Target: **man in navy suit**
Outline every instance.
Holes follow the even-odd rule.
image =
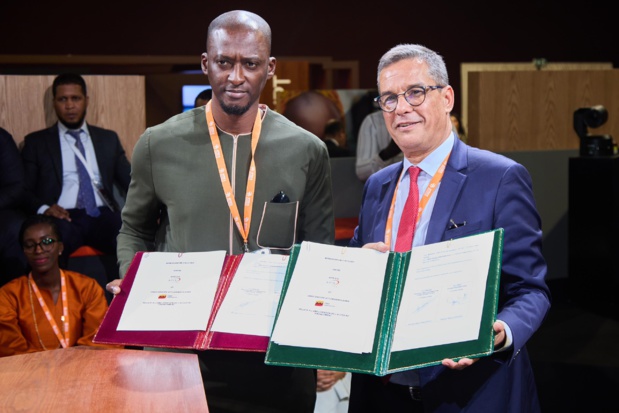
[[[64,243],[63,259],[59,262],[66,267],[68,256],[82,245],[88,245],[108,254],[116,254],[116,237],[121,226],[120,210],[113,197],[115,183],[122,194],[126,193],[130,180],[130,165],[116,132],[87,124],[85,120],[89,100],[85,81],[79,74],[66,73],[55,77],[52,87],[53,102],[58,122],[49,128],[31,133],[25,137],[21,153],[25,172],[26,196],[26,210],[30,213],[38,213],[55,217]],[[80,180],[94,195],[96,204],[89,211],[78,202],[81,197]],[[84,148],[84,155],[78,155],[76,135]],[[81,166],[88,174],[80,178]]]
[[[21,209],[24,190],[24,176],[18,148],[11,134],[4,129],[0,127],[0,286],[13,279],[26,273],[27,263],[19,242],[19,232],[21,224],[25,217]]]
[[[382,110],[390,134],[405,155],[403,161],[389,166],[370,176],[364,188],[359,224],[349,245],[387,251],[395,249],[400,224],[410,214],[421,213],[413,237],[400,251],[412,250],[416,247],[500,228],[505,229],[497,319],[493,326],[495,337],[495,350],[492,355],[478,359],[442,360],[442,364],[396,373],[385,378],[353,373],[349,412],[497,412],[508,413],[539,412],[540,408],[532,368],[525,345],[542,323],[550,307],[550,293],[545,281],[547,266],[542,254],[541,222],[535,203],[530,175],[523,166],[503,156],[468,146],[453,133],[450,117],[454,104],[454,91],[449,82],[445,63],[440,55],[420,45],[403,44],[390,49],[381,59],[378,66],[379,105]],[[405,206],[410,188],[409,166],[419,167],[418,185],[419,207],[408,211]]]

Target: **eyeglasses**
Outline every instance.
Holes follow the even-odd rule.
[[[32,252],[36,251],[37,247],[39,247],[45,252],[49,251],[53,248],[53,244],[58,241],[47,236],[47,238],[42,239],[41,241],[37,243],[33,242],[28,242],[23,244],[23,247],[24,251],[28,252]]]
[[[399,99],[399,97],[403,95],[406,102],[413,106],[420,106],[425,100],[427,92],[436,89],[441,89],[445,86],[413,86],[404,92],[397,94],[388,94],[376,97],[374,100],[378,103],[381,109],[386,112],[392,112],[396,109]]]

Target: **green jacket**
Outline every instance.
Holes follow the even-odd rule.
[[[147,129],[138,140],[133,152],[131,181],[122,213],[122,225],[118,238],[118,256],[121,278],[124,274],[137,251],[169,251],[180,252],[226,250],[230,255],[243,253],[243,240],[231,217],[230,211],[225,199],[206,123],[204,106],[172,117],[162,124]],[[319,138],[294,124],[278,113],[268,110],[263,119],[261,133],[255,156],[256,170],[256,185],[249,239],[249,251],[265,247],[284,253],[294,244],[305,240],[323,243],[334,243],[334,223],[330,165],[326,145]],[[251,157],[251,135],[232,136],[219,130],[222,149],[238,207],[242,219],[247,178]],[[279,191],[284,191],[291,202],[285,203],[270,202]]]

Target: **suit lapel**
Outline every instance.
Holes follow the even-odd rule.
[[[105,142],[105,138],[99,135],[96,129],[92,126],[88,125],[89,134],[95,151],[95,156],[99,171],[101,183],[109,190],[108,186],[106,184],[108,181],[107,170],[105,167],[107,159],[106,153]]]
[[[62,189],[63,177],[62,156],[61,152],[60,139],[59,131],[57,123],[48,129],[49,137],[46,141],[46,150],[52,162],[55,173],[56,180]],[[58,192],[58,197],[60,194]]]
[[[100,189],[99,194],[107,204],[111,205],[113,210],[119,211],[120,209],[118,204],[113,194],[114,189],[113,185],[114,178],[113,174],[108,173],[109,168],[105,167],[109,164],[110,158],[109,151],[105,144],[109,145],[109,141],[107,141],[105,136],[102,136],[96,128],[89,125],[88,126],[90,137],[95,151],[95,155],[100,177],[100,184],[102,185],[102,189]]]
[[[468,167],[467,152],[467,146],[458,139],[456,139],[442,179],[436,201],[429,224],[426,236],[425,244],[440,242],[446,230],[458,197],[459,197],[467,177],[467,176],[460,171]]]
[[[377,200],[378,208],[376,212],[378,225],[376,226],[374,234],[374,239],[378,241],[386,241],[384,238],[388,216],[397,183],[402,170],[403,163],[401,161],[398,168],[394,168],[393,172],[385,178],[381,186],[380,198]]]

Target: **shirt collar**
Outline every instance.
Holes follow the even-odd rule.
[[[417,165],[422,171],[431,176],[434,176],[445,158],[452,149],[455,141],[453,130],[444,142]],[[403,170],[408,170],[409,167],[414,165],[407,159],[403,158]]]
[[[59,131],[61,135],[62,136],[66,135],[69,130],[64,124],[58,121],[57,123]],[[81,130],[85,132],[86,136],[90,136],[86,125],[86,121],[76,130]],[[71,130],[75,130],[77,129],[73,129]]]

